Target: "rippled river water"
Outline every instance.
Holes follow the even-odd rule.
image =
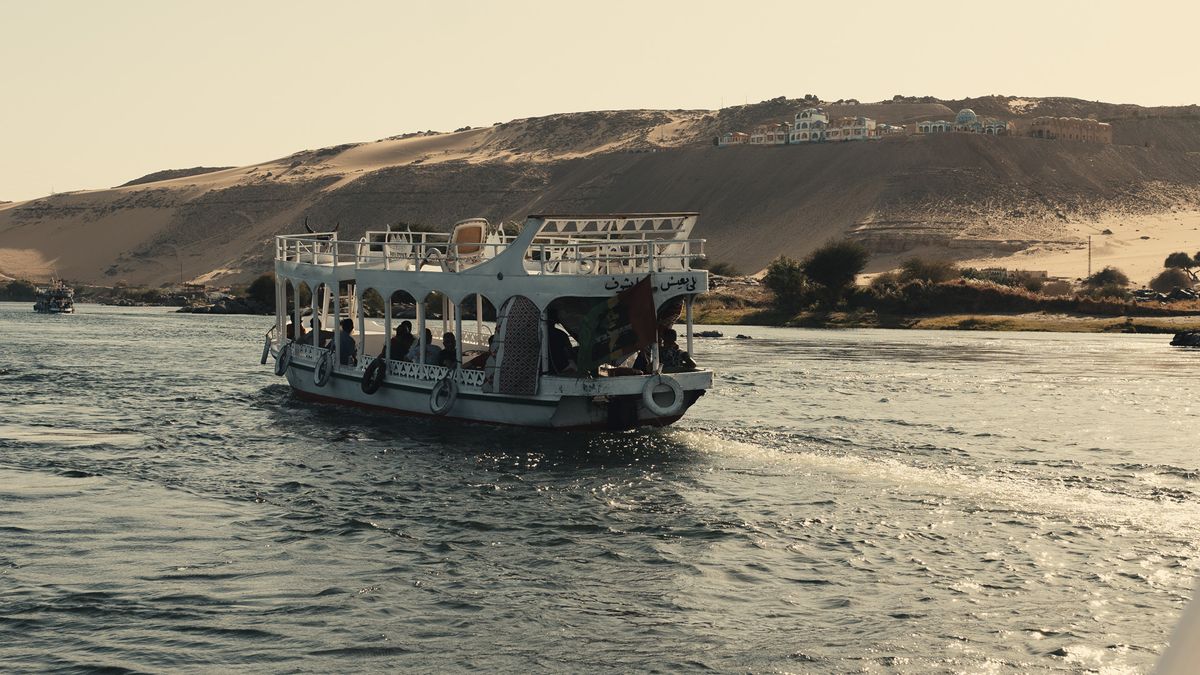
[[[121,671],[562,671],[913,672],[1148,671],[1163,648],[1194,584],[1200,529],[1200,406],[1193,400],[1200,353],[1176,350],[1161,336],[745,329],[755,340],[697,340],[698,360],[718,370],[716,386],[681,423],[667,430],[608,434],[558,434],[422,421],[299,402],[257,357],[269,318],[200,316],[83,305],[75,317],[39,316],[23,304],[0,304],[0,671],[108,668]]]

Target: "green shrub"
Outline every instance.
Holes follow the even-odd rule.
[[[1094,299],[1095,300],[1111,300],[1126,301],[1132,296],[1127,289],[1128,279],[1124,285],[1116,282],[1099,285],[1095,285],[1089,284],[1078,293],[1078,297]]]
[[[6,284],[0,285],[0,301],[28,302],[36,299],[36,287],[33,283],[20,279],[11,281]]]
[[[894,272],[886,272],[878,275],[871,280],[869,284],[870,291],[877,293],[893,291],[899,288],[902,284],[899,273]]]
[[[1122,289],[1130,284],[1130,279],[1121,271],[1114,267],[1108,266],[1090,276],[1084,281],[1084,285],[1092,289],[1117,287]]]
[[[903,262],[899,276],[901,281],[914,281],[918,280],[937,283],[961,277],[961,272],[953,262],[935,259],[926,259],[914,257]]]
[[[1013,274],[1011,277],[1014,283],[1027,291],[1034,293],[1040,292],[1044,287],[1046,283],[1046,279],[1040,276],[1036,277],[1030,272],[1020,271]]]
[[[735,267],[730,263],[724,261],[712,263],[708,269],[711,274],[716,275],[730,277],[738,277],[743,276],[742,272]]]
[[[266,306],[270,307],[275,305],[275,277],[273,273],[266,273],[255,279],[248,287],[246,291],[246,296],[251,300]]]
[[[763,279],[764,285],[774,293],[776,307],[787,310],[796,310],[808,303],[811,294],[808,283],[803,271],[801,263],[786,256],[781,256],[771,262]]]
[[[846,289],[854,284],[858,274],[864,269],[869,259],[869,253],[862,245],[854,241],[842,240],[825,244],[808,255],[800,264],[801,271],[808,280],[821,287],[820,300],[829,307],[836,306],[844,294]]]
[[[853,284],[857,276],[865,267],[869,259],[869,253],[860,243],[846,240],[827,243],[809,254],[801,263],[801,268],[804,274],[810,281],[830,289],[840,289]]]
[[[1190,289],[1194,286],[1194,282],[1189,274],[1185,270],[1178,268],[1172,267],[1166,269],[1151,280],[1149,284],[1150,288],[1158,292],[1166,293],[1178,288]]]
[[[1164,268],[1174,268],[1187,269],[1196,266],[1196,261],[1186,253],[1182,252],[1174,252],[1167,257],[1164,262]]]

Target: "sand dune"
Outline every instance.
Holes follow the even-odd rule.
[[[967,259],[961,264],[979,267],[1000,267],[1048,271],[1050,275],[1072,279],[1085,277],[1088,272],[1088,237],[1091,237],[1091,271],[1097,271],[1107,266],[1117,267],[1139,283],[1145,283],[1163,270],[1163,263],[1169,254],[1180,251],[1193,255],[1200,250],[1200,211],[1191,210],[1126,217],[1109,216],[1087,224],[1078,224],[1072,228],[1077,242],[1069,244],[1038,244],[1027,249],[1005,255]],[[1113,234],[1101,234],[1106,230]]]
[[[511,221],[537,210],[700,210],[697,235],[708,238],[710,256],[751,272],[781,253],[798,257],[830,238],[849,236],[865,242],[877,253],[872,267],[883,268],[919,251],[974,262],[1067,271],[1078,268],[1081,242],[1108,227],[1115,233],[1093,249],[1094,264],[1123,264],[1138,281],[1149,278],[1169,251],[1200,249],[1192,229],[1200,204],[1200,125],[1193,108],[1152,109],[1061,99],[989,97],[964,101],[910,100],[892,103],[827,105],[831,115],[869,115],[891,124],[951,115],[961,105],[974,105],[981,114],[1110,114],[1117,146],[957,135],[802,147],[714,148],[710,141],[720,131],[785,119],[805,104],[780,99],[715,111],[608,111],[558,114],[450,133],[425,133],[305,151],[253,165],[213,171],[169,170],[113,189],[76,192],[0,206],[0,274],[42,279],[53,272],[78,281],[156,284],[184,278],[237,281],[267,269],[272,235],[300,231],[306,216],[318,228],[341,222],[344,238],[400,221],[443,226],[472,215]]]

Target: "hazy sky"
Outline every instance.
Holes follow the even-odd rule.
[[[710,108],[813,93],[827,100],[852,97],[867,101],[903,94],[954,98],[992,94],[1059,96],[1154,105],[1200,103],[1200,80],[1195,49],[1200,2],[1025,1],[763,2],[557,1],[453,2],[397,1],[108,1],[0,0],[0,199],[26,199],[58,191],[109,187],[158,169],[255,163],[307,149],[428,129],[447,130],[557,112],[631,108]]]

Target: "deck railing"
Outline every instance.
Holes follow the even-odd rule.
[[[460,368],[454,369],[436,365],[393,360],[386,360],[386,377],[394,379],[405,379],[429,382],[435,382],[449,376],[460,384],[478,387],[482,386],[485,374],[483,370],[464,369]],[[364,356],[360,361],[358,371],[364,371],[377,357]]]
[[[599,239],[594,240],[545,238],[535,239],[526,255],[526,269],[544,274],[604,275],[689,270],[693,259],[703,257],[703,239],[668,240],[642,239],[619,240]]]
[[[435,382],[449,376],[460,384],[477,387],[482,386],[485,376],[484,370],[460,368],[453,369],[438,365],[396,360],[386,360],[386,373],[388,378],[414,380],[426,382]],[[324,348],[316,347],[308,343],[289,341],[292,345],[293,356],[296,360],[314,365],[322,354],[331,351]],[[335,366],[335,369],[345,372],[351,372],[361,375],[369,365],[379,357],[364,355],[359,357],[355,366]]]
[[[276,236],[276,260],[322,266],[350,265],[360,269],[409,270],[432,269],[447,272],[460,272],[495,257],[510,247],[510,242],[477,243],[451,242],[447,233],[403,233],[368,232],[365,241],[343,241],[303,235]],[[535,238],[525,253],[525,268],[533,274],[605,275],[690,270],[693,259],[704,257],[703,239],[655,239],[585,238],[548,236]]]

